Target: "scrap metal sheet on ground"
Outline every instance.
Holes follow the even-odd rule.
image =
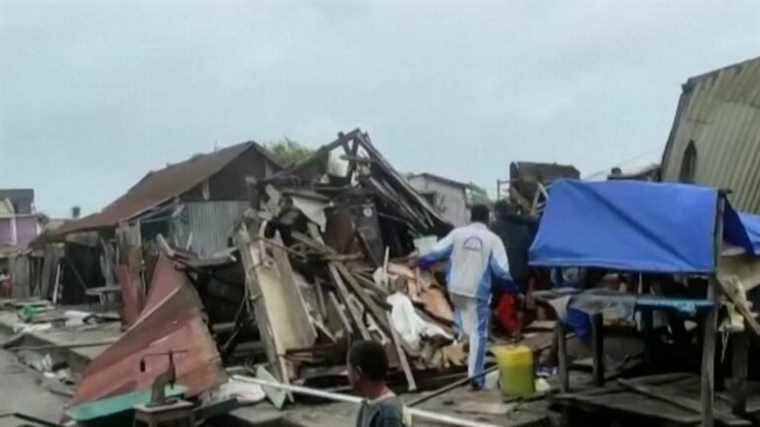
[[[89,364],[72,400],[73,405],[139,390],[148,390],[156,376],[164,372],[168,366],[168,356],[160,354],[175,351],[175,361],[178,383],[188,388],[187,395],[193,396],[222,384],[226,379],[219,353],[204,321],[200,299],[184,273],[175,269],[174,262],[162,255],[157,263],[145,308],[136,321],[120,339]],[[144,372],[140,367],[144,360]]]

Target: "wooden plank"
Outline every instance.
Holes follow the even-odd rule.
[[[309,315],[298,293],[292,274],[288,277],[288,272],[283,260],[284,252],[276,256],[281,259],[277,260],[267,254],[264,241],[252,242],[246,228],[242,227],[238,234],[237,243],[240,251],[250,297],[254,305],[254,310],[260,334],[265,345],[269,362],[277,371],[282,381],[289,381],[294,375],[292,364],[282,357],[288,349],[312,347],[316,339],[316,332],[309,320]],[[272,252],[276,253],[277,247]]]
[[[363,339],[371,339],[369,332],[364,322],[361,315],[350,302],[349,292],[336,266],[342,264],[336,261],[332,261],[328,263],[328,271],[334,285],[337,290],[345,308],[349,313]],[[325,244],[318,229],[315,224],[311,223],[307,225],[310,238],[299,233],[293,233],[293,237],[312,247],[330,254],[337,254],[335,250]]]
[[[701,416],[690,411],[676,407],[668,403],[664,403],[656,399],[648,398],[634,392],[614,391],[607,394],[583,395],[574,394],[560,395],[555,398],[556,402],[565,407],[579,407],[583,410],[596,413],[601,410],[614,411],[622,417],[629,415],[666,420],[672,422],[676,425],[697,425],[701,420]]]
[[[672,390],[665,389],[661,387],[653,386],[622,379],[617,380],[623,386],[646,396],[667,402],[680,408],[688,410],[698,414],[702,412],[702,407],[701,403],[694,399],[679,395]],[[752,424],[748,421],[737,417],[730,413],[726,413],[719,411],[715,411],[714,414],[719,420],[723,424],[731,426],[749,426]]]
[[[356,280],[343,263],[337,262],[333,262],[332,264],[343,277],[351,289],[350,290],[358,297],[361,302],[369,312],[386,335],[390,335],[390,330],[392,329],[387,319],[386,311],[380,308],[367,293],[363,287],[359,285]]]
[[[316,328],[308,319],[310,318],[303,295],[294,278],[294,273],[286,252],[281,245],[270,245],[270,249],[277,267],[279,275],[281,287],[284,295],[288,300],[290,308],[295,311],[299,316],[303,315],[305,321],[300,323],[306,328],[299,332],[304,335],[300,339],[306,342],[316,343],[317,335]]]
[[[397,331],[393,327],[391,323],[391,314],[387,312],[386,317],[387,322],[391,325],[391,335],[401,366],[406,378],[409,392],[413,392],[417,390],[416,383],[405,352],[402,347],[400,338]]]
[[[314,280],[315,284],[315,290],[317,297],[317,303],[319,312],[323,318],[327,318],[327,310],[326,306],[324,293],[325,291],[321,281],[323,280],[316,276]]]
[[[350,303],[349,292],[340,275],[334,262],[328,263],[328,270],[332,279],[333,283],[338,291],[342,300],[358,329],[363,339],[369,339],[371,338],[366,326],[361,316]]]
[[[351,337],[354,333],[353,328],[348,318],[345,313],[343,305],[339,302],[337,298],[333,292],[328,292],[328,300],[337,314],[339,319],[343,326],[346,336]]]

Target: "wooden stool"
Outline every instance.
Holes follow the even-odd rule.
[[[170,404],[158,406],[147,406],[143,404],[134,405],[135,413],[133,427],[143,426],[152,427],[168,426],[185,427],[194,427],[193,404],[182,399]]]

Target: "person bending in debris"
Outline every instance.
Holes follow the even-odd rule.
[[[432,251],[421,258],[417,264],[425,270],[440,261],[449,260],[450,264],[447,279],[447,285],[455,310],[455,319],[460,333],[469,337],[468,375],[471,379],[471,387],[475,390],[480,390],[485,383],[484,371],[485,355],[487,348],[489,329],[489,321],[491,316],[490,303],[492,292],[492,281],[511,294],[517,294],[521,291],[515,284],[509,272],[507,255],[502,240],[487,228],[490,214],[488,207],[484,205],[474,205],[471,211],[471,224],[456,228],[436,244]]]
[[[376,341],[362,340],[354,342],[349,351],[347,365],[349,380],[356,392],[365,398],[361,406],[357,419],[356,427],[403,427],[401,400],[386,386],[385,378],[388,368],[388,362],[384,347]]]

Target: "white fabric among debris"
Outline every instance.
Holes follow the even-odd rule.
[[[245,382],[230,378],[226,383],[222,384],[216,392],[212,394],[206,402],[207,404],[225,401],[234,398],[241,404],[252,404],[257,403],[266,399],[266,395],[261,386],[254,384]]]
[[[437,325],[425,321],[422,317],[418,315],[409,297],[399,292],[397,292],[387,297],[386,301],[392,306],[391,315],[391,326],[397,331],[399,335],[413,350],[418,351],[421,347],[421,340],[426,337],[440,336],[450,339],[454,339]]]

